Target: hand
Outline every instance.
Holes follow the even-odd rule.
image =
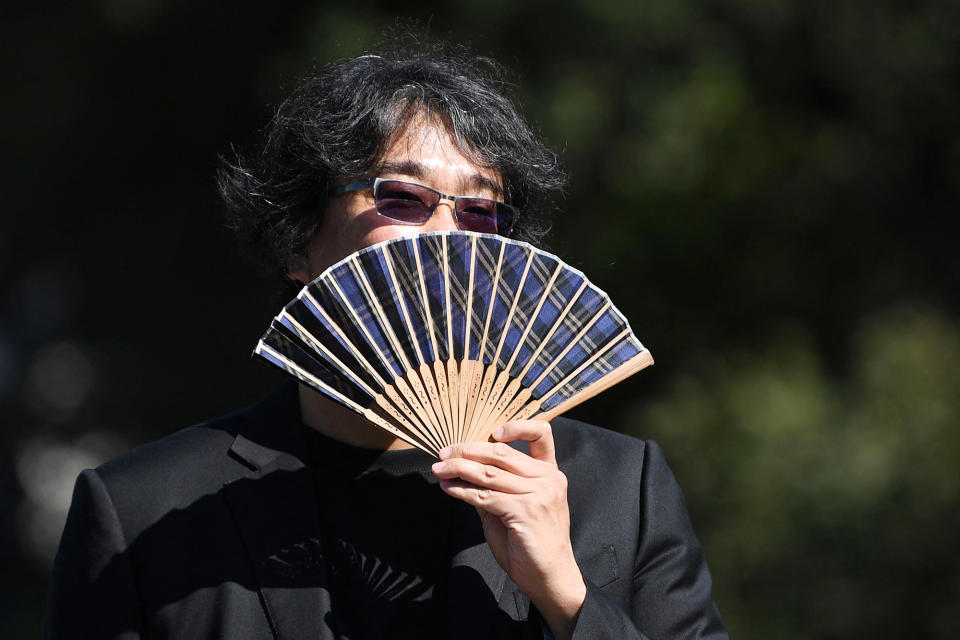
[[[493,433],[494,442],[470,442],[449,447],[440,452],[441,461],[432,468],[444,492],[477,507],[486,539],[497,561],[521,590],[531,599],[557,639],[570,638],[586,593],[586,588],[572,551],[566,477],[557,467],[552,431],[548,422],[534,421],[509,421]],[[515,450],[505,443],[523,439],[530,443],[530,456]]]

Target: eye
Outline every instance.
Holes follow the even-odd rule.
[[[406,224],[423,224],[429,219],[438,199],[437,194],[422,186],[401,181],[388,180],[379,182],[375,191],[375,199],[377,211],[382,215],[393,220]]]
[[[494,201],[481,198],[459,198],[457,202],[458,206],[458,220],[461,228],[467,230],[494,234],[498,232],[498,218],[497,214],[498,204]]]
[[[497,203],[491,200],[480,198],[459,198],[458,201],[460,213],[478,217],[496,217]]]
[[[429,200],[430,192],[424,188],[413,184],[396,181],[386,181],[379,184],[375,197],[379,200],[392,200],[409,201],[415,203],[425,204]]]

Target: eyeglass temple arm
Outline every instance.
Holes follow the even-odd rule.
[[[376,178],[367,178],[328,189],[328,195],[338,195],[371,187],[375,184]]]

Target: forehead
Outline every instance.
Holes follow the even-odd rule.
[[[447,126],[439,118],[417,114],[392,139],[380,157],[375,169],[377,174],[383,177],[395,177],[415,179],[439,190],[456,195],[468,193],[487,192],[500,196],[503,191],[501,177],[495,170],[478,164],[468,156],[457,142]]]

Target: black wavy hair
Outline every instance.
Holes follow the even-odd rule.
[[[424,112],[446,125],[463,154],[476,164],[493,169],[502,179],[506,200],[522,211],[511,237],[539,245],[549,228],[545,216],[550,194],[562,188],[566,177],[555,155],[530,128],[510,98],[503,68],[491,59],[438,49],[434,44],[428,51],[401,49],[332,62],[305,79],[281,105],[267,127],[263,141],[250,152],[223,159],[218,174],[218,188],[227,208],[227,220],[247,250],[284,274],[305,255],[307,245],[317,233],[327,201],[327,192],[333,179],[363,176],[373,169],[395,135],[418,113]]]

